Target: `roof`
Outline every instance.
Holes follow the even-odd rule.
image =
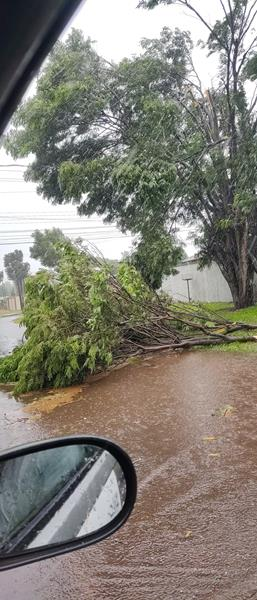
[[[185,265],[194,263],[198,263],[198,258],[195,256],[191,257],[189,257],[183,260],[178,264],[182,265]]]

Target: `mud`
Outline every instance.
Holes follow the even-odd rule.
[[[257,600],[257,392],[256,357],[235,354],[191,352],[180,355],[162,355],[114,372],[108,377],[77,389],[75,393],[65,397],[70,400],[61,404],[48,394],[46,410],[42,409],[42,399],[32,405],[13,400],[5,391],[0,395],[1,431],[1,447],[50,436],[74,433],[93,433],[109,436],[123,445],[133,457],[138,473],[139,491],[136,509],[125,527],[108,540],[90,549],[0,574],[0,600],[74,600],[178,600],[208,599],[219,600]]]

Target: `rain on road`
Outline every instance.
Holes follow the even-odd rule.
[[[50,436],[77,433],[98,434],[111,437],[125,447],[134,460],[138,472],[139,490],[136,509],[125,527],[108,540],[90,549],[0,574],[0,600],[72,600],[76,599],[99,600],[194,600],[257,600],[257,404],[256,359],[254,355],[195,352],[180,354],[162,354],[119,370],[98,381],[43,397],[39,394],[33,403],[16,401],[3,388],[0,396],[1,448]]]

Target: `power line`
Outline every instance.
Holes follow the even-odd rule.
[[[15,211],[11,213],[4,212],[0,213],[2,219],[3,218],[9,219],[12,218],[22,219],[24,220],[34,218],[57,219],[61,217],[70,218],[79,218],[80,220],[84,217],[85,219],[85,215],[80,216],[78,213],[74,212],[70,213],[58,211],[58,213],[44,212],[45,213],[35,212],[35,213],[31,211],[28,213],[24,213],[20,214]],[[97,218],[99,219],[89,219],[92,220],[101,220],[101,218]]]
[[[10,183],[15,182],[24,183],[28,183],[22,178],[17,178],[19,177],[13,178],[11,178],[6,176],[4,177],[0,177],[0,182],[5,182]]]
[[[96,232],[91,231],[93,232],[84,231],[80,232],[74,231],[68,231],[70,232],[66,232],[69,237],[69,235],[73,236],[78,235],[79,236],[83,235],[84,236],[88,236],[90,235],[93,239],[100,236],[98,235],[104,234],[106,239],[107,238],[114,239],[117,237],[125,238],[128,237],[132,237],[131,234],[123,234],[117,231],[117,235],[113,235],[116,233],[114,232],[109,232],[112,234],[108,236],[108,232],[100,232],[102,231]],[[3,238],[1,232],[0,235],[0,239],[10,239],[14,240],[19,239],[33,239],[29,232],[28,233],[27,235],[22,233],[17,235],[11,234],[10,234]]]
[[[29,226],[33,231],[36,227],[38,228],[40,224],[42,229],[46,226],[50,227],[59,228],[66,227],[68,223],[73,229],[77,225],[81,225],[81,219],[79,223],[79,221],[75,219],[74,220],[70,219],[64,219],[58,218],[60,219],[45,220],[42,217],[41,219],[19,220],[15,220],[15,225],[20,226]],[[14,222],[12,219],[6,220],[0,218],[0,221],[3,226],[10,226],[14,224]],[[111,225],[102,226],[102,227],[108,230],[117,226]],[[96,225],[93,225],[93,227],[88,228],[100,228]],[[34,226],[35,223],[35,228]]]
[[[74,210],[70,212],[66,211],[62,214],[61,210],[62,206],[60,204],[58,212],[51,212],[51,210],[44,211],[40,212],[41,211],[36,211],[22,212],[20,213],[14,210],[9,212],[5,211],[0,212],[1,217],[6,218],[13,218],[13,217],[26,219],[27,218],[40,217],[44,217],[48,219],[55,218],[60,218],[60,216],[80,218],[85,217],[85,215],[80,216]],[[98,220],[100,219],[90,219],[92,221]]]
[[[105,230],[80,230],[76,229],[74,230],[68,230],[64,232],[67,236],[78,236],[76,237],[85,236],[85,237],[89,236],[93,238],[100,235],[104,235],[108,237],[116,237],[121,235],[121,237],[125,237],[129,234],[123,234],[116,230],[109,231]],[[32,232],[28,231],[20,232],[13,232],[0,232],[0,238],[3,242],[7,239],[17,240],[18,239],[29,239],[33,240]]]
[[[82,237],[80,236],[88,237],[90,234],[90,239],[97,239],[99,238],[98,234],[105,233],[107,234],[107,232],[97,232],[94,236],[94,232],[82,231],[83,232],[71,231],[67,231],[67,236],[73,236]],[[20,235],[14,236],[13,234],[11,235],[6,237],[2,237],[2,235],[0,235],[0,239],[3,241],[8,241],[8,239],[17,240],[33,240],[32,236],[28,235]],[[109,238],[111,239],[120,238],[133,237],[129,234],[121,234],[117,235],[105,235],[105,239]],[[114,234],[113,230],[111,233]]]
[[[0,168],[0,173],[1,177],[10,179],[17,178],[21,179],[23,182],[25,173],[24,172],[22,169],[17,169],[11,171],[11,173],[8,169]]]
[[[14,164],[0,164],[0,167],[15,168],[15,167],[26,168],[28,167],[28,165],[24,165],[16,163]]]
[[[7,219],[0,217],[0,223],[5,226],[15,225],[20,226],[28,226],[32,229],[34,229],[34,224],[42,224],[42,228],[46,224],[52,225],[51,224],[61,227],[63,223],[64,228],[69,223],[71,229],[77,225],[83,228],[83,222],[91,224],[91,222],[82,218],[77,217],[71,218],[72,217],[64,218],[60,217],[51,219],[42,217],[37,218],[17,219],[16,220],[15,216]],[[93,221],[92,223],[92,227],[97,227],[112,228],[117,226],[115,225],[107,224],[99,225],[94,225],[94,223],[101,223],[100,219]],[[88,228],[88,226],[86,223],[85,227]]]
[[[0,213],[0,219],[8,219],[6,220],[14,219],[27,221],[28,220],[37,220],[41,219],[50,220],[57,220],[64,219],[77,220],[81,222],[86,221],[89,223],[100,222],[108,225],[113,223],[109,221],[105,221],[100,217],[93,219],[85,215],[81,215],[81,216],[76,213],[68,213],[66,212],[62,213],[61,211],[57,213],[34,213],[32,212],[20,214],[15,212],[9,213]]]
[[[62,214],[61,212],[57,215],[53,214],[53,216],[45,216],[46,213],[38,213],[34,215],[33,213],[29,213],[30,216],[22,216],[16,213],[10,214],[0,214],[0,221],[4,225],[8,225],[12,224],[33,226],[31,225],[38,222],[43,223],[55,223],[59,224],[64,222],[65,226],[68,222],[73,228],[76,224],[83,228],[92,226],[95,227],[99,227],[112,228],[117,226],[113,223],[109,222],[103,222],[101,218],[92,219],[83,215],[82,216],[66,213]]]
[[[100,226],[88,227],[89,226],[73,227],[65,227],[61,230],[68,232],[85,231],[89,230],[90,231],[95,231],[102,230],[111,231],[111,229],[113,229],[118,232],[120,231],[114,226],[110,227],[112,228],[98,225]],[[35,231],[33,227],[29,229],[18,229],[4,230],[0,230],[0,234],[4,233],[9,234],[30,233]]]
[[[0,215],[7,216],[22,216],[26,217],[27,215],[29,216],[38,215],[43,216],[41,215],[56,216],[60,216],[60,209],[63,207],[60,205],[55,212],[49,213],[49,209],[45,210],[23,211],[12,210],[8,211],[1,211],[0,209]],[[73,209],[65,211],[65,214],[70,215],[74,214],[74,210]],[[94,220],[96,219],[92,219],[90,220]]]
[[[95,229],[103,228],[108,229],[113,228],[117,228],[116,224],[105,224],[100,221],[95,221],[96,224],[84,220],[84,225],[83,223],[83,219],[74,220],[73,222],[71,218],[64,220],[64,228],[69,229],[88,229],[97,228]],[[9,227],[12,223],[14,226],[19,225],[22,229],[17,229],[12,227],[11,231],[19,231],[26,230],[22,228],[27,226],[32,232],[34,229],[33,224],[36,219],[32,218],[31,221],[27,220],[13,221],[10,217],[10,221],[3,222],[1,224]],[[57,219],[59,220],[55,219],[49,220],[52,222],[61,222],[61,218]],[[44,218],[42,217],[37,220],[44,223]],[[70,223],[70,226],[67,226],[67,223]],[[0,220],[1,222],[1,215]]]
[[[99,228],[100,229],[88,229],[80,228],[82,229],[76,228],[72,229],[63,230],[67,235],[71,235],[98,236],[102,234],[108,237],[131,237],[131,234],[124,234],[117,229],[111,230],[107,230]],[[0,239],[6,239],[10,238],[14,240],[17,239],[33,239],[32,234],[34,230],[12,230],[8,231],[0,231]]]
[[[61,210],[59,210],[63,207],[61,207],[60,205],[56,212],[42,211],[36,211],[22,212],[12,211],[0,212],[0,218],[25,218],[23,219],[30,218],[45,217],[46,215],[46,218],[60,218],[60,216],[62,216]],[[74,211],[67,211],[62,215],[66,217],[70,217],[79,218],[77,214],[74,214]],[[99,221],[99,217],[98,219],[94,219],[90,218],[90,222],[97,221]],[[84,217],[84,216],[80,217],[79,216],[80,219]]]
[[[125,239],[133,237],[129,235],[125,235],[127,236],[118,236],[112,237],[110,236],[106,237],[88,238],[84,238],[83,242],[84,241],[87,242],[108,241],[118,239]],[[23,241],[10,241],[0,242],[0,246],[5,246],[14,245],[18,246],[19,245],[27,245],[31,244],[31,240]]]

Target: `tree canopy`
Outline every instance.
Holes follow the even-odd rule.
[[[247,78],[255,79],[256,69],[256,37],[252,30],[257,4],[256,0],[222,0],[220,20],[209,25],[200,13],[195,0],[143,0],[139,5],[150,9],[159,4],[180,4],[205,25],[207,34],[205,51],[219,56],[219,71],[211,88],[204,91],[192,60],[193,45],[188,32],[164,28],[159,39],[142,39],[140,56],[122,60],[119,64],[109,63],[98,56],[91,41],[85,40],[78,31],[73,31],[66,41],[57,44],[39,78],[35,96],[27,100],[15,116],[12,129],[7,138],[7,147],[14,157],[34,154],[34,159],[27,171],[27,178],[37,182],[40,193],[54,203],[77,202],[79,213],[89,215],[95,212],[109,220],[116,220],[124,231],[128,229],[138,235],[139,244],[137,256],[142,262],[142,273],[150,239],[158,251],[162,250],[154,264],[165,265],[166,243],[170,242],[169,254],[174,251],[174,265],[177,253],[174,235],[179,223],[194,224],[201,265],[216,261],[229,285],[236,306],[244,306],[253,302],[253,279],[257,246],[257,214],[256,195],[257,173],[257,94],[249,99],[247,92]],[[146,273],[147,281],[154,276]]]
[[[169,255],[175,249],[173,265],[178,254],[167,221],[166,211],[170,184],[175,175],[174,165],[163,165],[160,157],[154,160],[153,164],[146,165],[151,144],[158,144],[154,135],[149,140],[149,148],[145,147],[145,140],[151,134],[153,118],[157,119],[156,104],[159,94],[165,93],[171,97],[171,91],[181,87],[181,78],[186,72],[188,51],[191,44],[189,36],[178,31],[172,32],[165,28],[159,40],[142,40],[142,55],[131,60],[126,59],[118,65],[109,64],[96,54],[91,40],[84,40],[80,32],[73,30],[66,42],[58,42],[38,81],[36,95],[25,102],[15,115],[12,132],[7,136],[7,148],[15,157],[33,154],[34,159],[27,171],[26,178],[37,182],[39,192],[53,203],[76,202],[80,214],[91,215],[96,212],[110,221],[115,220],[123,231],[129,230],[139,235],[139,241],[149,237],[152,231],[156,231],[157,206],[163,206],[162,211],[158,210],[158,231],[167,244],[170,239]],[[172,109],[167,107],[167,117]],[[131,165],[134,153],[136,158]]]
[[[165,28],[159,40],[142,40],[142,55],[131,60],[126,59],[118,65],[108,64],[97,55],[90,40],[84,40],[80,32],[73,30],[66,42],[58,42],[38,82],[36,95],[24,103],[15,115],[13,129],[7,139],[7,148],[15,157],[33,154],[35,158],[28,169],[26,177],[38,183],[38,191],[54,203],[71,201],[77,203],[81,214],[91,214],[95,211],[117,221],[121,227],[142,233],[142,216],[148,217],[157,193],[157,202],[165,194],[169,179],[174,180],[175,173],[173,164],[163,178],[161,155],[158,164],[139,165],[143,157],[148,159],[152,142],[159,143],[151,133],[156,121],[160,120],[158,100],[160,94],[170,98],[181,85],[187,66],[187,54],[191,44],[188,35],[178,31],[172,32]],[[163,120],[172,116],[177,107],[167,105]],[[135,170],[130,163],[131,153],[136,151],[139,144]],[[129,192],[140,182],[134,200]]]
[[[23,261],[23,254],[21,250],[16,250],[10,253],[9,253],[4,256],[4,264],[7,276],[10,280],[14,282],[19,296],[21,308],[23,308],[24,302],[24,281],[29,273],[30,267],[29,263]]]
[[[43,266],[50,268],[56,267],[60,259],[61,255],[61,246],[59,249],[58,244],[62,243],[67,239],[60,228],[53,228],[51,229],[45,229],[43,232],[39,230],[35,230],[32,234],[34,241],[33,245],[30,249],[30,253],[31,257],[35,259],[40,261]]]

